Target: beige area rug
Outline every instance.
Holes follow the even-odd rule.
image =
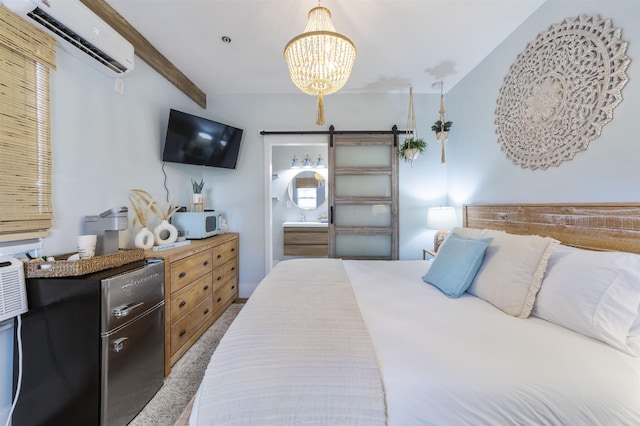
[[[186,425],[188,418],[181,418],[181,415],[196,393],[210,359],[220,340],[244,305],[240,303],[233,303],[200,338],[172,367],[170,375],[165,378],[163,386],[137,417],[132,420],[129,426],[174,426],[179,419],[181,425]]]

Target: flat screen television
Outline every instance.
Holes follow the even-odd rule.
[[[171,109],[167,129],[162,160],[168,162],[191,164],[231,169],[235,170],[241,141],[244,130],[214,121]]]

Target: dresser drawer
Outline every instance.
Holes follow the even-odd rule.
[[[214,269],[222,265],[232,259],[237,258],[237,239],[219,245],[213,248],[213,263]]]
[[[212,317],[213,313],[212,298],[206,298],[191,311],[181,319],[171,326],[171,356],[173,356],[200,328],[208,319]]]
[[[213,291],[212,284],[212,274],[211,272],[191,283],[171,295],[170,300],[171,323],[173,324],[206,298],[210,298]]]
[[[184,287],[192,282],[196,279],[210,272],[213,268],[212,261],[212,249],[208,249],[171,264],[171,293],[172,293]]]
[[[217,289],[220,285],[229,281],[230,279],[237,283],[237,259],[233,259],[220,266],[215,268],[213,272],[213,281],[214,289]]]
[[[235,279],[228,281],[221,285],[216,287],[213,293],[213,306],[216,313],[230,301],[237,298],[237,282]]]

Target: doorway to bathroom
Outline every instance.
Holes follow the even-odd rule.
[[[326,227],[328,215],[328,134],[278,134],[264,136],[265,164],[265,275],[280,261],[294,257],[303,257],[308,247],[302,247],[302,251],[298,251],[294,248],[288,247],[286,252],[294,254],[285,254],[285,226],[295,227],[295,238],[310,230],[315,234],[322,226]],[[312,256],[317,257],[316,251]]]

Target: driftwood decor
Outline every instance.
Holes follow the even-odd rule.
[[[614,28],[609,19],[601,19],[597,16],[582,16],[566,18],[560,23],[552,25],[536,37],[515,60],[505,78],[498,97],[495,122],[498,142],[508,158],[522,167],[534,169],[558,166],[565,160],[570,160],[579,152],[587,149],[589,142],[599,136],[604,125],[611,121],[613,109],[622,101],[621,90],[628,80],[626,70],[630,61],[626,54],[627,42],[620,39],[621,28]]]

